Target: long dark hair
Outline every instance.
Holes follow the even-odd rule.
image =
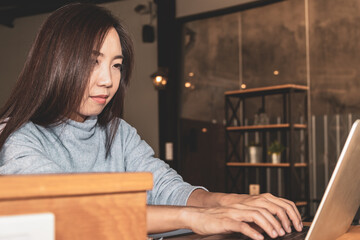
[[[106,129],[106,150],[108,155],[123,112],[125,90],[129,82],[133,66],[133,45],[128,33],[116,18],[107,10],[96,5],[76,3],[65,6],[52,13],[43,24],[31,48],[23,69],[13,90],[8,100],[0,112],[0,120],[7,123],[0,135],[0,150],[9,136],[26,122],[31,121],[36,124],[46,127],[64,122],[73,113],[78,110],[93,68],[92,55],[93,50],[99,51],[107,32],[114,27],[119,35],[124,58],[120,84],[117,92],[98,117],[98,124]]]

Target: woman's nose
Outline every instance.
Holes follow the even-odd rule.
[[[99,86],[111,87],[112,85],[112,81],[111,74],[110,70],[105,67],[103,67],[102,69],[101,67],[100,73],[99,73],[97,82]]]

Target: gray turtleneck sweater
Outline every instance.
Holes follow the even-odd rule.
[[[163,161],[153,157],[154,152],[151,148],[145,141],[141,140],[136,130],[123,120],[121,120],[120,125],[112,145],[110,153],[106,157],[105,140],[105,130],[98,126],[96,117],[91,117],[82,123],[70,120],[63,124],[53,127],[45,128],[30,122],[25,124],[8,138],[0,153],[0,174],[30,174],[63,173],[104,172],[136,172],[145,171],[153,173],[154,186],[152,190],[148,192],[147,199],[148,204],[161,205],[186,205],[187,200],[192,191],[197,188],[185,183],[180,176]]]

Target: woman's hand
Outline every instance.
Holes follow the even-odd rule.
[[[271,214],[277,216],[285,230],[289,233],[291,232],[291,222],[297,231],[301,231],[303,226],[301,220],[301,216],[296,206],[293,202],[286,199],[276,197],[269,193],[266,193],[255,196],[234,194],[225,194],[220,201],[220,205],[227,206],[235,203],[240,202],[245,205],[268,210]]]
[[[240,204],[236,204],[226,207],[224,206],[208,208],[194,207],[159,206],[148,206],[147,213],[148,233],[152,233],[165,232],[177,229],[184,228],[190,229],[198,234],[205,235],[220,234],[224,233],[239,232],[253,239],[261,240],[265,238],[250,224],[254,223],[266,232],[270,236],[274,238],[279,236],[274,227],[268,219],[269,215],[266,211],[260,211],[255,208]]]
[[[294,203],[285,199],[278,198],[270,194],[263,194],[254,196],[235,194],[212,193],[199,189],[193,192],[190,196],[187,203],[187,207],[161,206],[148,206],[147,215],[148,229],[148,233],[164,232],[182,228],[187,228],[199,234],[206,235],[236,232],[242,233],[253,239],[262,239],[264,238],[260,231],[265,231],[270,237],[274,238],[285,235],[285,231],[291,232],[291,221],[297,231],[302,231],[301,217]]]
[[[268,193],[255,196],[235,194],[211,193],[201,190],[195,190],[188,200],[188,206],[200,206],[211,207],[208,209],[204,209],[203,212],[207,216],[212,216],[212,220],[208,220],[215,225],[210,224],[209,227],[204,227],[207,231],[212,229],[216,231],[221,229],[225,232],[240,232],[254,239],[259,239],[259,233],[247,223],[254,223],[272,237],[283,236],[287,232],[291,232],[291,221],[297,231],[301,231],[302,229],[301,217],[294,203],[288,200],[276,197]],[[210,213],[214,213],[216,215],[211,215]],[[224,223],[226,226],[221,227]],[[199,229],[199,233],[201,233],[201,229]]]
[[[270,237],[275,238],[279,236],[283,236],[285,234],[284,230],[278,230],[281,229],[280,224],[273,226],[277,221],[269,212],[263,209],[248,206],[241,204],[235,204],[227,207],[205,208],[190,208],[184,209],[184,219],[187,219],[188,226],[185,227],[192,229],[196,233],[206,235],[211,234],[215,234],[237,232],[244,234],[253,239],[264,239],[263,235],[249,224],[254,223],[266,232]],[[277,233],[280,231],[281,234]]]

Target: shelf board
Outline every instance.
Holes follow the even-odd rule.
[[[299,202],[295,202],[295,205],[299,207],[302,206],[307,206],[307,202],[305,201],[297,201]]]
[[[291,84],[283,84],[285,85],[267,86],[269,87],[254,88],[239,90],[227,91],[225,92],[225,96],[232,96],[251,97],[269,95],[290,92],[288,91],[293,90],[296,92],[304,92],[308,90],[309,88],[308,86]]]
[[[290,129],[290,125],[289,123],[285,123],[283,124],[276,124],[262,125],[258,125],[240,126],[234,126],[226,127],[226,130],[229,131],[254,131],[267,130],[271,130]],[[304,124],[293,124],[294,129],[306,129],[308,125]]]
[[[282,168],[286,168],[290,167],[290,163],[280,163],[276,164],[272,163],[254,163],[236,162],[229,162],[225,164],[230,167],[267,167]],[[307,167],[307,163],[295,163],[294,166],[297,167]]]

